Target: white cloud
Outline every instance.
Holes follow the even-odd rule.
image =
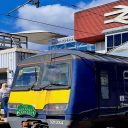
[[[45,6],[38,8],[38,9],[34,6],[27,5],[19,10],[19,14],[18,14],[20,18],[25,18],[38,21],[41,22],[48,23],[46,24],[51,24],[55,25],[69,28],[73,28],[73,22],[75,9],[69,7],[58,5],[60,4],[55,4],[57,5],[51,5]],[[73,34],[73,31],[68,31],[70,30],[55,27],[31,22],[18,19],[16,23],[18,27],[19,27],[23,30],[43,30],[48,31],[55,32],[67,35]]]
[[[24,18],[34,20],[41,22],[48,23],[46,24],[51,24],[59,26],[67,27],[68,28],[72,28],[74,27],[73,22],[74,24],[74,13],[79,10],[74,8],[74,9],[70,7],[59,5],[61,4],[54,4],[56,5],[51,5],[43,6],[39,8],[34,7],[36,6],[27,5],[20,9],[19,8],[18,15],[20,18]],[[67,29],[65,29],[49,26],[27,21],[18,19],[16,22],[16,27],[22,28],[20,29],[24,31],[33,30],[41,30],[53,32],[59,33],[67,35],[72,35],[73,33],[74,32]],[[89,4],[82,1],[77,4],[80,8],[84,8],[85,9],[90,8],[96,6],[97,6],[111,2],[115,1],[117,0],[92,0]],[[32,46],[33,48],[33,45]]]
[[[78,3],[76,7],[81,8],[79,9],[83,9],[89,4],[86,4],[86,3],[82,1]]]

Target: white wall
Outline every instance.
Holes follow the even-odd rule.
[[[0,51],[0,68],[6,68],[14,71],[16,67],[16,56],[15,52],[1,53]]]
[[[101,53],[105,53],[105,42],[100,42],[96,43],[96,52]]]

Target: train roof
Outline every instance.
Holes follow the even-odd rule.
[[[126,57],[117,56],[113,55],[98,53],[93,52],[89,51],[84,51],[86,52],[75,50],[57,50],[53,51],[49,51],[41,53],[42,54],[35,55],[24,60],[21,64],[24,64],[32,62],[43,62],[45,60],[44,57],[45,59],[44,55],[51,55],[52,59],[56,57],[59,57],[69,55],[74,55],[87,60],[89,61],[98,62],[103,62],[118,63],[128,63],[128,58]],[[56,54],[56,56],[53,55]]]

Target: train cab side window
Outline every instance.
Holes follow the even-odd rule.
[[[128,71],[124,71],[123,74],[124,84],[125,92],[127,92],[128,94]]]
[[[100,74],[100,81],[101,89],[101,93],[102,99],[109,99],[109,85],[108,76],[108,72],[106,71],[101,71]]]

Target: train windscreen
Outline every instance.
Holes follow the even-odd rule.
[[[39,72],[39,67],[37,66],[33,66],[35,67],[25,67],[20,69],[18,73],[18,75],[16,79],[15,85],[16,87],[19,86],[31,86],[35,84],[36,84],[37,80],[38,82]]]
[[[42,77],[42,83],[43,87],[51,87],[49,88],[56,86],[69,86],[69,80],[70,82],[69,77],[70,72],[69,68],[70,64],[68,63],[53,63],[49,64],[46,64],[44,65],[44,69]]]

